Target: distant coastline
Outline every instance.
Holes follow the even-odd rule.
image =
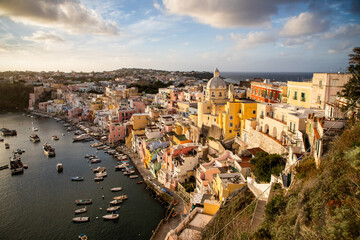
[[[311,79],[312,79],[313,73],[314,72],[221,72],[221,76],[225,78],[225,82],[226,81],[230,83],[237,83],[240,81],[246,81],[248,78],[251,82],[254,78],[259,78],[268,79],[281,82],[292,81],[307,81]]]

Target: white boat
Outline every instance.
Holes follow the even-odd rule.
[[[55,149],[51,147],[51,145],[47,143],[46,142],[43,146],[44,153],[46,156],[51,157],[55,156]]]
[[[122,187],[114,187],[116,188],[111,188],[110,191],[115,192],[122,191]]]
[[[112,198],[115,200],[124,200],[128,199],[127,195],[123,195],[125,194],[118,196]]]
[[[13,157],[10,158],[10,169],[12,174],[16,174],[23,173],[24,168],[23,165],[23,164],[19,155],[18,154],[14,154]]]
[[[102,146],[104,144],[101,142],[98,142],[90,144],[91,147],[94,148]]]
[[[60,139],[55,135],[53,137],[52,135],[52,140],[56,140],[55,141]]]
[[[101,166],[98,167],[93,169],[93,171],[94,173],[101,172],[105,171],[107,169],[104,167],[99,167]]]
[[[122,203],[124,201],[120,200],[114,200],[109,202],[111,203],[109,204],[113,205],[117,205]]]
[[[107,208],[108,213],[109,212],[113,212],[116,211],[120,209],[120,206],[113,206],[115,207],[111,207]]]
[[[102,181],[105,179],[101,176],[97,176],[93,179],[96,181]]]
[[[75,217],[74,219],[73,217],[73,222],[87,222],[91,219],[88,217]]]
[[[56,166],[56,170],[59,172],[62,172],[63,171],[63,167],[62,163],[58,163]]]
[[[38,128],[34,127],[32,127],[32,131],[35,131],[33,132],[38,131]]]
[[[85,208],[76,209],[75,212],[75,214],[80,214],[86,212],[87,212],[87,207],[83,207]]]
[[[74,181],[83,181],[84,179],[84,178],[80,176],[75,176],[77,177],[71,177],[71,180]]]
[[[102,216],[103,219],[110,220],[114,220],[119,218],[119,214],[110,214]]]
[[[130,175],[129,178],[133,179],[138,178],[138,175]]]
[[[84,205],[91,204],[92,203],[92,199],[78,199],[80,200],[75,200],[75,204],[80,205]]]
[[[31,134],[30,137],[29,136],[31,142],[36,143],[34,142],[39,142],[40,140],[39,136],[38,135],[34,133],[35,134]]]
[[[99,172],[94,175],[97,177],[106,177],[107,176],[107,172]]]
[[[115,166],[115,170],[119,170],[124,169],[129,165],[125,163],[122,164],[120,164]]]
[[[81,141],[91,141],[92,139],[92,137],[90,135],[86,134],[81,134],[81,135],[74,137],[73,136],[73,140],[74,142]]]

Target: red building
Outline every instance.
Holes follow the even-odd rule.
[[[277,103],[281,102],[281,100],[283,96],[283,94],[286,94],[286,83],[278,82],[271,82],[268,80],[264,80],[264,82],[256,82],[252,81],[251,84],[251,91],[250,98],[252,99],[260,102]]]

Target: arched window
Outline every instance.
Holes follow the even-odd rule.
[[[222,92],[219,92],[219,97],[222,97]]]

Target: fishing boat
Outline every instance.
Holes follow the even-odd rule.
[[[124,201],[120,200],[114,200],[109,202],[111,203],[109,204],[113,205],[117,205],[122,203]]]
[[[34,127],[32,127],[32,131],[35,131],[33,132],[38,131],[38,128]]]
[[[110,214],[102,216],[103,219],[108,220],[114,220],[119,218],[119,214]]]
[[[34,142],[39,142],[40,140],[39,136],[36,134],[31,134],[29,138],[31,142],[36,143]]]
[[[94,164],[95,163],[99,163],[102,161],[99,159],[94,159],[90,160],[90,163]]]
[[[62,172],[63,171],[63,167],[62,163],[57,163],[56,168],[56,169],[58,172]]]
[[[112,198],[115,200],[124,200],[128,199],[127,195],[123,195],[125,194],[118,196]]]
[[[122,187],[114,187],[116,188],[111,188],[110,191],[115,192],[122,191]]]
[[[80,214],[86,212],[87,212],[87,207],[83,207],[85,208],[76,209],[75,212],[75,214]]]
[[[127,166],[124,164],[119,164],[115,166],[115,170],[117,171],[123,169],[125,169]]]
[[[73,217],[73,222],[79,223],[82,222],[87,222],[91,219],[88,217],[75,217],[74,219]]]
[[[52,146],[48,143],[45,143],[43,146],[44,153],[47,157],[51,157],[55,156],[55,149],[51,147]]]
[[[5,145],[5,149],[9,149],[10,147],[11,146],[7,143],[5,143],[4,147]]]
[[[104,167],[99,167],[101,166],[98,167],[93,169],[93,171],[94,173],[101,172],[105,171],[107,169]]]
[[[55,141],[60,139],[55,135],[53,137],[52,135],[52,140],[56,140]]]
[[[87,240],[88,239],[86,235],[82,233],[77,237],[81,240]]]
[[[16,130],[10,130],[5,128],[1,128],[3,129],[0,129],[0,131],[3,137],[4,136],[16,136],[17,134]]]
[[[104,144],[101,142],[98,142],[90,144],[90,147],[95,148],[102,146]]]
[[[105,178],[101,176],[97,176],[93,179],[96,181],[103,181],[104,179]]]
[[[77,177],[71,177],[71,180],[74,181],[83,181],[84,179],[84,178],[80,176],[75,176]]]
[[[142,181],[137,181],[136,184],[142,184],[144,182]]]
[[[138,178],[138,175],[130,175],[129,178],[133,179]]]
[[[97,177],[106,177],[107,176],[107,172],[99,172],[94,175]]]
[[[91,204],[92,203],[92,199],[78,199],[80,200],[75,200],[75,204],[78,205],[84,205]]]
[[[16,154],[14,154],[13,157],[10,158],[10,168],[11,172],[13,175],[16,174],[23,173],[24,167],[23,169],[23,164],[21,160],[20,156],[19,156]]]
[[[81,134],[81,135],[74,137],[73,138],[73,142],[86,141],[91,141],[92,139],[93,138],[89,135],[87,134]]]
[[[109,212],[113,212],[116,211],[120,209],[120,206],[113,206],[115,207],[111,207],[107,208],[108,213]]]

